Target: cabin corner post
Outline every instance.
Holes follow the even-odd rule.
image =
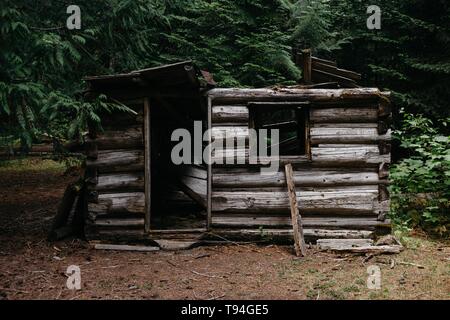
[[[311,55],[311,49],[305,49],[303,50],[302,51],[302,58],[303,76],[303,80],[305,84],[311,84],[312,82],[312,74]]]
[[[207,161],[207,228],[208,232],[211,228],[212,215],[212,148],[210,147],[206,157],[208,157]],[[207,123],[208,141],[208,145],[211,146],[212,142],[212,132],[211,134],[212,126],[212,102],[213,98],[208,95],[207,102]]]
[[[144,145],[145,173],[144,182],[145,196],[145,209],[144,226],[144,230],[146,233],[150,232],[151,203],[151,143],[150,112],[150,104],[149,99],[147,96],[144,100]]]

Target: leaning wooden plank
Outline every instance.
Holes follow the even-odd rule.
[[[206,208],[207,185],[207,180],[199,179],[187,176],[181,176],[179,180],[181,189],[187,195],[204,208]]]
[[[336,67],[337,65],[336,61],[327,60],[316,57],[311,57],[313,63],[314,62],[318,62],[324,64],[325,64]]]
[[[160,248],[156,246],[148,246],[128,245],[110,244],[106,244],[98,243],[94,245],[94,248],[100,250],[105,250],[126,251],[134,251],[147,252],[156,251],[160,250]]]
[[[52,240],[57,238],[56,230],[57,230],[66,225],[72,210],[75,209],[75,203],[78,196],[83,187],[83,181],[79,180],[78,182],[72,183],[68,185],[65,191],[62,199],[58,207],[57,212],[53,220],[53,222],[48,235],[48,239]]]
[[[213,123],[244,123],[248,122],[249,118],[249,112],[247,106],[214,106],[212,109],[212,119]]]
[[[312,77],[313,81],[335,81],[341,84],[351,88],[355,88],[358,87],[358,86],[354,80],[335,74],[315,69],[313,69],[312,72]]]
[[[177,169],[178,174],[195,178],[206,180],[207,178],[207,169],[203,167],[196,165],[180,165]]]
[[[373,240],[369,239],[318,239],[317,242],[318,247],[323,250],[341,250],[350,249],[356,247],[360,247],[373,245]]]
[[[313,61],[312,64],[312,68],[318,70],[323,71],[340,76],[351,79],[351,80],[356,81],[361,80],[361,74],[351,71],[343,69],[336,68],[335,66],[331,66],[317,61]]]
[[[293,233],[296,255],[299,256],[306,256],[306,250],[304,240],[302,222],[298,207],[295,186],[293,179],[293,172],[291,164],[286,164],[285,167],[286,180],[290,205],[291,216]]]

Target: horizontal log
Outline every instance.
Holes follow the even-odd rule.
[[[121,130],[115,130],[113,131],[109,130],[99,133],[94,141],[96,143],[98,150],[130,149],[138,149],[143,147],[143,142],[142,125],[137,127],[128,127]]]
[[[275,229],[271,228],[269,229],[214,229],[205,237],[213,239],[219,237],[229,240],[249,240],[269,238],[271,241],[280,239],[293,240],[293,229]],[[326,239],[330,238],[335,239],[357,239],[361,238],[368,239],[374,237],[374,232],[366,230],[338,230],[316,229],[308,228],[302,230],[306,241],[315,241],[318,239]]]
[[[212,123],[248,123],[249,117],[249,109],[245,106],[214,106],[212,109]]]
[[[375,230],[378,228],[390,228],[390,220],[380,221],[376,220],[376,218],[366,217],[355,218],[337,217],[332,218],[328,217],[302,217],[302,224],[304,228],[337,229]],[[253,228],[277,226],[278,227],[291,227],[291,218],[289,215],[283,216],[269,216],[241,215],[220,214],[212,212],[212,226],[217,228],[222,227],[248,227]]]
[[[315,213],[325,214],[330,213],[359,215],[376,215],[380,209],[380,205],[378,201],[378,186],[359,187],[321,188],[312,189],[298,188],[296,193],[299,204],[299,208],[302,214]],[[259,191],[256,189],[249,189],[244,191],[239,190],[227,191],[213,191],[212,196],[212,211],[217,212],[223,212],[240,213],[244,212],[267,213],[282,213],[289,212],[289,200],[286,192],[273,190],[274,191]]]
[[[403,249],[403,246],[399,245],[388,245],[376,246],[370,245],[367,245],[363,246],[357,246],[353,247],[349,246],[331,246],[326,249],[339,252],[347,252],[363,254],[396,254],[400,253]]]
[[[343,143],[341,144],[352,143],[359,144],[374,143],[380,141],[387,141],[391,140],[391,133],[390,131],[385,134],[380,135],[377,128],[358,127],[342,128],[341,126],[335,127],[331,124],[326,127],[312,127],[310,130],[311,144],[336,144]]]
[[[134,173],[133,172],[129,173],[120,173],[100,174],[98,177],[98,184],[93,186],[93,189],[101,192],[117,190],[144,190],[144,175],[138,172]]]
[[[294,181],[296,186],[340,186],[363,185],[377,185],[381,183],[385,183],[385,181],[379,179],[378,174],[375,170],[368,172],[363,172],[360,170],[348,169],[334,170],[315,168],[317,169],[299,170],[294,170]],[[286,185],[284,174],[283,172],[277,172],[272,175],[261,175],[260,172],[242,171],[233,171],[233,167],[223,173],[213,173],[213,187],[217,188],[258,187],[282,187]]]
[[[138,219],[134,218],[136,219],[98,219],[93,222],[94,225],[98,227],[112,227],[116,228],[120,227],[127,228],[143,228],[144,226],[144,218]]]
[[[324,123],[355,122],[377,122],[378,118],[378,109],[375,107],[364,107],[352,107],[351,108],[345,107],[315,107],[311,108],[310,113],[310,121],[314,123]]]
[[[143,151],[139,150],[104,150],[98,152],[97,160],[87,160],[86,163],[88,167],[97,169],[99,173],[117,172],[144,171],[144,155]]]
[[[157,246],[145,246],[139,245],[141,246],[133,245],[128,245],[108,244],[104,244],[98,243],[94,245],[94,248],[98,250],[104,250],[125,251],[129,251],[148,252],[157,251],[161,249]]]
[[[145,196],[143,192],[131,192],[129,193],[118,193],[100,194],[98,197],[98,203],[88,203],[88,208],[89,216],[91,220],[96,220],[98,216],[121,215],[139,215],[144,214],[145,204]]]
[[[290,88],[264,89],[251,89],[229,88],[215,88],[207,92],[208,96],[213,99],[215,103],[232,102],[236,103],[248,101],[272,101],[274,100],[289,101],[297,100],[313,102],[324,102],[363,99],[379,99],[381,92],[375,88],[334,89],[296,89]]]
[[[356,247],[362,247],[369,246],[373,245],[373,240],[371,239],[319,239],[317,242],[318,247],[323,250],[341,250],[348,249]]]
[[[378,164],[383,162],[390,163],[390,154],[384,155],[379,155],[379,150],[377,145],[355,145],[355,147],[349,148],[321,148],[315,147],[311,148],[312,154],[312,161],[328,165],[363,164]]]
[[[249,137],[249,131],[248,126],[241,127],[235,126],[216,126],[218,127],[213,127],[211,131],[212,139],[214,140],[235,139],[243,139],[243,141],[248,139]]]

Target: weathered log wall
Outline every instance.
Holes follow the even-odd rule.
[[[385,230],[389,225],[386,215],[389,209],[389,196],[387,190],[390,155],[390,139],[389,120],[391,111],[383,94],[375,89],[356,89],[334,90],[318,89],[308,90],[278,89],[213,89],[207,95],[211,101],[212,139],[218,141],[231,137],[236,140],[244,140],[244,145],[228,146],[225,150],[213,152],[213,159],[225,158],[222,164],[213,165],[211,181],[212,191],[210,195],[205,193],[208,178],[204,168],[192,166],[182,167],[180,184],[164,195],[169,203],[177,207],[201,206],[207,208],[209,197],[211,201],[211,231],[223,236],[253,236],[263,229],[265,234],[276,235],[290,235],[289,202],[282,163],[292,163],[298,201],[306,234],[313,238],[328,237],[370,237],[375,230]],[[92,133],[87,142],[88,214],[86,220],[86,235],[89,239],[122,238],[136,239],[146,237],[145,226],[146,199],[145,192],[144,101],[135,101],[131,104],[136,111],[136,115],[122,114],[108,115],[104,121],[104,133]],[[265,165],[261,158],[257,164],[248,164],[249,129],[253,126],[250,108],[256,108],[263,102],[269,102],[275,108],[278,103],[302,105],[308,108],[309,121],[306,129],[308,138],[307,154],[299,156],[281,156],[279,170],[271,175],[260,175],[260,168]]]
[[[315,90],[265,89],[214,89],[208,93],[212,103],[212,140],[221,140],[226,137],[241,138],[248,141],[248,128],[252,126],[252,109],[267,100],[275,109],[279,103],[310,102],[309,109],[308,148],[311,154],[304,156],[282,156],[279,171],[272,175],[260,175],[260,165],[249,164],[248,142],[243,146],[224,146],[224,150],[213,150],[213,157],[218,163],[212,166],[211,227],[222,235],[243,235],[238,230],[246,230],[245,234],[255,234],[251,230],[263,228],[270,234],[281,234],[290,227],[289,203],[282,163],[292,162],[294,166],[294,178],[299,206],[307,235],[312,229],[327,230],[339,230],[345,234],[367,231],[384,230],[389,226],[389,221],[384,218],[389,209],[389,202],[386,185],[388,184],[387,167],[390,162],[390,137],[389,123],[390,109],[385,95],[376,89]]]
[[[144,101],[140,100],[126,103],[136,111],[137,115],[120,113],[105,116],[103,120],[104,132],[95,132],[91,131],[87,140],[87,155],[88,201],[88,213],[86,219],[85,235],[89,239],[120,238],[129,235],[132,239],[138,235],[143,236],[145,212],[144,156],[143,121]]]

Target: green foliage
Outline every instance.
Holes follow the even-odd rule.
[[[391,172],[392,185],[390,190],[392,202],[391,213],[392,218],[400,222],[405,221],[412,227],[420,227],[441,235],[450,233],[450,136],[440,134],[438,129],[431,120],[420,115],[416,116],[405,114],[402,130],[397,131],[395,135],[401,142],[401,146],[411,151],[411,156],[401,161],[392,167]],[[439,124],[447,126],[449,118]]]
[[[370,3],[381,7],[381,30],[367,30],[366,23],[368,2],[363,0],[141,0],[76,1],[81,9],[82,30],[69,30],[65,27],[67,2],[58,1],[1,0],[0,7],[0,144],[12,146],[20,143],[25,149],[45,135],[57,139],[81,138],[89,125],[101,127],[99,112],[125,108],[101,97],[91,102],[83,101],[83,76],[116,73],[188,59],[194,60],[199,67],[212,72],[220,87],[259,87],[280,84],[295,84],[302,74],[291,58],[292,48],[313,47],[315,55],[338,60],[340,66],[363,73],[364,78],[360,85],[375,86],[392,91],[395,110],[402,108],[408,113],[426,115],[417,117],[407,116],[403,125],[400,117],[394,116],[394,125],[409,157],[393,168],[394,219],[407,219],[412,224],[434,229],[440,224],[445,228],[447,222],[448,174],[448,127],[442,125],[434,128],[429,121],[449,117],[450,84],[450,2],[445,0],[376,0]],[[414,199],[426,195],[418,207]]]

